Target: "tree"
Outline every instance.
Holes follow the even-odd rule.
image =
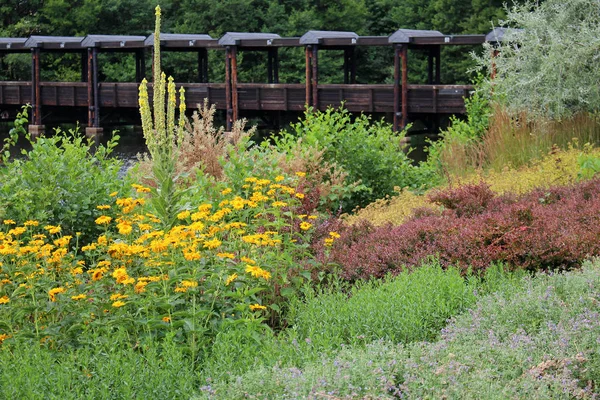
[[[509,30],[498,47],[499,53],[495,58],[491,57],[492,50],[489,45],[480,60],[480,66],[496,69],[496,80],[487,83],[494,84],[494,92],[499,101],[512,111],[528,111],[531,117],[543,116],[558,119],[580,112],[594,112],[600,108],[600,71],[597,66],[600,60],[600,3],[596,0],[548,0],[540,5],[529,1],[508,11],[505,28],[521,28]]]

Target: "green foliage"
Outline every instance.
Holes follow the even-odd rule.
[[[597,317],[597,302],[600,279],[600,262],[586,263],[583,271],[518,279],[499,270],[487,276],[489,290],[498,291],[482,297],[470,311],[453,317],[437,341],[398,345],[389,341],[375,341],[359,346],[344,346],[334,353],[325,353],[306,363],[255,366],[243,375],[220,382],[213,382],[210,393],[203,389],[204,398],[244,398],[247,393],[258,399],[277,398],[311,398],[322,393],[339,398],[451,398],[479,399],[534,398],[593,398],[597,391],[600,363],[597,351],[600,323]]]
[[[302,120],[292,126],[292,133],[284,131],[276,141],[277,148],[286,153],[301,139],[301,145],[324,150],[324,161],[337,163],[347,174],[346,183],[348,187],[357,181],[361,184],[342,194],[344,198],[339,199],[339,207],[347,212],[358,206],[364,206],[377,199],[382,198],[393,193],[396,186],[418,189],[427,184],[431,176],[427,170],[413,166],[405,151],[404,139],[406,132],[394,133],[390,125],[380,121],[372,122],[369,117],[363,114],[354,117],[344,108],[335,109],[330,108],[324,112],[309,109]]]
[[[118,399],[131,398],[158,399],[162,398],[177,399],[189,399],[191,394],[198,390],[200,385],[189,361],[182,350],[167,339],[162,343],[152,342],[140,344],[135,348],[122,344],[127,341],[122,332],[116,332],[108,342],[98,340],[93,346],[68,349],[58,352],[54,350],[50,346],[27,342],[4,343],[0,353],[0,387],[2,387],[2,398],[11,399],[32,399],[36,398],[59,399]]]
[[[579,167],[579,171],[578,178],[585,180],[590,179],[596,175],[600,170],[600,158],[595,154],[586,153],[582,153],[578,158],[577,162]]]
[[[379,339],[385,339],[395,342],[409,343],[413,341],[434,339],[447,319],[474,303],[474,282],[465,282],[458,270],[451,268],[443,270],[436,262],[424,265],[409,273],[402,273],[396,277],[389,277],[381,281],[373,281],[352,286],[348,292],[337,288],[319,294],[308,292],[306,301],[293,307],[295,314],[291,316],[291,323],[295,325],[295,330],[300,337],[309,338],[317,349],[323,341],[334,347],[343,344],[350,345],[369,342]]]
[[[498,49],[499,53],[496,58],[491,58],[492,49],[487,46],[479,64],[488,68],[495,68],[497,72],[496,77],[492,83],[496,96],[506,107],[514,112],[527,111],[530,119],[534,120],[540,116],[560,119],[582,111],[596,111],[600,106],[600,90],[597,84],[600,78],[597,66],[598,37],[600,37],[600,10],[596,0],[550,0],[542,2],[527,1],[523,5],[510,8],[503,26],[522,29],[509,31]]]
[[[101,213],[95,206],[112,202],[109,193],[123,188],[128,183],[119,174],[122,162],[109,157],[119,138],[116,134],[105,146],[95,146],[92,141],[82,138],[76,131],[64,132],[57,130],[53,137],[43,137],[31,141],[31,150],[27,151],[23,150],[23,158],[15,159],[6,163],[4,168],[0,168],[0,219],[13,219],[22,224],[25,220],[37,219],[41,224],[62,225],[65,234],[75,236],[75,232],[81,232],[83,242],[102,230],[93,222]]]

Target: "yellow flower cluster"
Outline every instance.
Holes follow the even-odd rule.
[[[162,323],[185,318],[192,296],[201,307],[226,310],[227,319],[245,317],[239,310],[254,311],[266,310],[269,300],[286,271],[266,268],[281,263],[280,251],[288,251],[301,236],[291,228],[299,223],[309,230],[313,225],[305,220],[312,217],[294,215],[292,211],[281,213],[281,207],[289,207],[287,211],[300,204],[297,189],[281,183],[289,179],[279,175],[275,180],[252,178],[246,179],[247,190],[236,195],[232,190],[222,190],[222,198],[178,214],[178,225],[163,231],[160,219],[147,211],[144,198],[124,197],[116,198],[119,193],[112,193],[116,204],[97,206],[100,213],[111,209],[111,215],[101,215],[95,220],[105,231],[92,242],[87,243],[78,251],[72,250],[73,236],[61,236],[61,226],[46,225],[42,229],[37,221],[28,221],[19,227],[14,220],[4,219],[4,232],[0,232],[0,315],[16,307],[31,307],[31,299],[45,299],[59,315],[50,315],[43,311],[36,318],[33,313],[20,322],[21,328],[36,321],[37,326],[56,324],[69,313],[69,320],[81,319],[82,323],[120,315],[142,309],[163,326],[171,326]],[[178,297],[166,318],[162,304],[173,302]],[[144,196],[149,189],[135,184],[132,189]],[[41,303],[39,310],[50,309],[47,304]],[[129,319],[119,319],[117,323],[126,324]],[[248,303],[260,301],[248,308]]]

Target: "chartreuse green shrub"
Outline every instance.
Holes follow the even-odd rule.
[[[291,132],[283,132],[276,140],[276,147],[282,151],[289,152],[300,140],[302,145],[324,151],[324,161],[336,163],[347,173],[346,180],[349,189],[337,198],[337,205],[345,211],[350,211],[359,206],[365,206],[375,200],[394,193],[394,187],[408,187],[412,189],[420,189],[435,183],[436,176],[431,168],[421,168],[414,166],[405,151],[403,142],[406,132],[393,133],[391,126],[380,121],[374,122],[364,114],[353,116],[343,107],[338,109],[330,108],[323,112],[310,109],[306,112],[303,119],[292,127]],[[357,186],[350,186],[357,182],[361,184]]]

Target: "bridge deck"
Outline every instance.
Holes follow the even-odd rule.
[[[318,108],[323,110],[330,106],[336,106],[345,100],[345,107],[352,112],[394,113],[394,89],[392,84],[318,84]],[[306,101],[304,84],[267,84],[237,83],[239,110],[298,111],[304,110]],[[464,99],[473,87],[469,85],[408,85],[408,109],[410,113],[442,114],[465,113]],[[87,107],[91,104],[88,98],[88,87],[86,82],[41,82],[41,106]],[[101,108],[138,108],[138,83],[99,83],[99,103]],[[219,109],[226,109],[226,85],[215,83],[186,83],[177,85],[177,89],[182,85],[186,91],[187,108],[195,108],[206,98]],[[0,81],[0,106],[13,105],[17,106],[32,102],[31,82]]]

